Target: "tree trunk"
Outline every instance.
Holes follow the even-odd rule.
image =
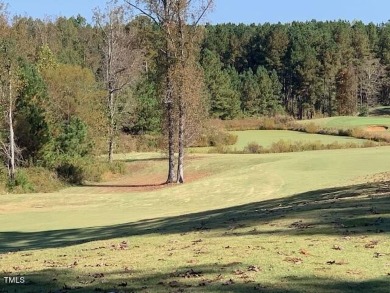
[[[109,163],[112,163],[113,161],[114,146],[115,130],[115,122],[114,118],[115,114],[114,103],[114,94],[110,89],[109,100],[109,116],[110,121],[109,130],[109,136],[108,157]]]
[[[109,140],[108,155],[108,159],[109,163],[112,163],[113,161],[114,145],[114,139],[111,135],[109,138]]]
[[[182,97],[180,97],[179,100],[179,129],[178,140],[179,146],[178,162],[177,179],[177,183],[184,183],[184,156],[185,136],[185,116],[183,102]]]
[[[176,183],[184,183],[184,157],[185,135],[185,112],[183,92],[184,91],[183,84],[183,80],[184,76],[180,76],[178,84],[179,84],[180,92],[178,93],[179,119],[178,147],[179,148],[178,159],[177,179]],[[185,70],[186,65],[185,56],[185,45],[184,26],[184,22],[179,12],[178,17],[179,35],[180,40],[179,44],[180,63],[182,71],[181,74],[186,75]],[[180,7],[180,2],[178,2],[178,11],[183,10]]]
[[[13,114],[12,116],[13,111],[12,92],[12,85],[10,80],[9,83],[9,116],[8,114],[9,122],[9,134],[10,152],[9,173],[9,178],[12,182],[15,178],[15,143],[14,139],[13,118]],[[8,75],[11,76],[11,74]]]
[[[173,107],[173,103],[170,90],[168,90],[167,112],[168,126],[168,163],[169,167],[168,172],[168,177],[166,183],[172,183],[175,181],[175,177],[174,146],[174,126]]]

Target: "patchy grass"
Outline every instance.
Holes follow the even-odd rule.
[[[148,185],[161,182],[166,174],[166,160],[159,155],[140,154],[121,157],[132,171],[131,175],[117,178],[103,185],[69,188],[57,193],[29,195],[1,195],[0,218],[0,276],[25,276],[26,285],[5,285],[1,277],[0,290],[15,292],[257,292],[388,292],[390,265],[390,192],[388,170],[390,159],[390,147],[363,149],[322,151],[287,154],[245,155],[206,155],[189,157],[186,173],[200,175],[184,185],[163,187],[155,190],[137,190],[134,183]],[[122,193],[112,189],[123,188]]]

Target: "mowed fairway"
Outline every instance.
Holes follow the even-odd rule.
[[[54,194],[0,195],[0,271],[2,276],[24,276],[25,285],[0,283],[0,292],[389,292],[390,270],[390,190],[387,181],[390,162],[390,147],[375,148],[314,151],[295,153],[254,155],[193,155],[188,159],[186,172],[189,183],[178,186],[161,186],[166,174],[166,161],[157,154],[141,154],[122,156],[132,173],[103,184],[69,188]]]
[[[366,140],[347,137],[327,135],[311,134],[302,132],[283,130],[248,130],[246,131],[233,131],[230,133],[237,135],[238,139],[236,144],[232,146],[233,149],[242,150],[250,143],[254,142],[266,148],[270,147],[274,143],[280,140],[290,141],[290,142],[313,143],[318,142],[322,144],[331,144],[336,142],[340,144],[351,143],[361,144]]]
[[[383,126],[390,127],[390,118],[388,117],[375,116],[371,117],[367,117],[345,116],[339,116],[337,117],[332,117],[316,119],[306,120],[300,121],[299,123],[305,124],[309,123],[313,123],[323,127],[338,128],[343,128],[345,129],[357,127],[378,126]]]

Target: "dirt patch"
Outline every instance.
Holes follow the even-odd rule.
[[[387,130],[388,128],[389,127],[385,126],[371,125],[373,126],[369,126],[365,128],[366,131],[371,132],[382,132]]]
[[[101,194],[104,193],[120,193],[139,192],[143,192],[157,190],[171,187],[176,185],[174,184],[165,184],[166,178],[166,174],[159,174],[152,176],[148,175],[140,176],[124,176],[116,181],[100,183],[86,185],[84,186],[95,188],[97,189],[97,193]],[[200,179],[205,177],[209,174],[207,172],[189,172],[185,179],[185,183],[189,183]]]

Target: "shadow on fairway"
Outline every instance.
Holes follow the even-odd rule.
[[[188,292],[212,292],[221,293],[234,292],[238,293],[257,292],[263,292],[274,293],[279,292],[290,293],[313,292],[376,293],[388,293],[389,285],[387,277],[363,281],[343,281],[315,276],[299,277],[292,275],[283,277],[276,283],[257,283],[251,277],[242,279],[234,275],[234,270],[247,271],[247,264],[243,264],[227,267],[223,264],[213,264],[211,265],[180,267],[175,271],[167,273],[124,272],[123,270],[118,270],[111,273],[91,273],[59,268],[30,273],[23,276],[26,284],[5,285],[0,279],[0,292],[27,292],[31,293],[38,292],[83,292],[87,293],[98,292]]]
[[[390,107],[380,107],[382,108],[375,109],[371,111],[370,110],[370,115],[379,116],[390,116]]]
[[[345,187],[318,190],[294,195],[289,197],[262,201],[221,209],[170,217],[149,219],[116,225],[60,230],[33,232],[0,232],[0,253],[12,251],[38,249],[53,247],[62,247],[91,241],[156,233],[166,234],[215,229],[220,229],[230,235],[238,235],[272,233],[308,235],[346,235],[380,233],[390,233],[390,182],[377,183],[356,185]],[[272,228],[263,231],[249,230],[230,231],[232,226],[268,225],[271,221],[281,219],[288,222],[285,226]]]

